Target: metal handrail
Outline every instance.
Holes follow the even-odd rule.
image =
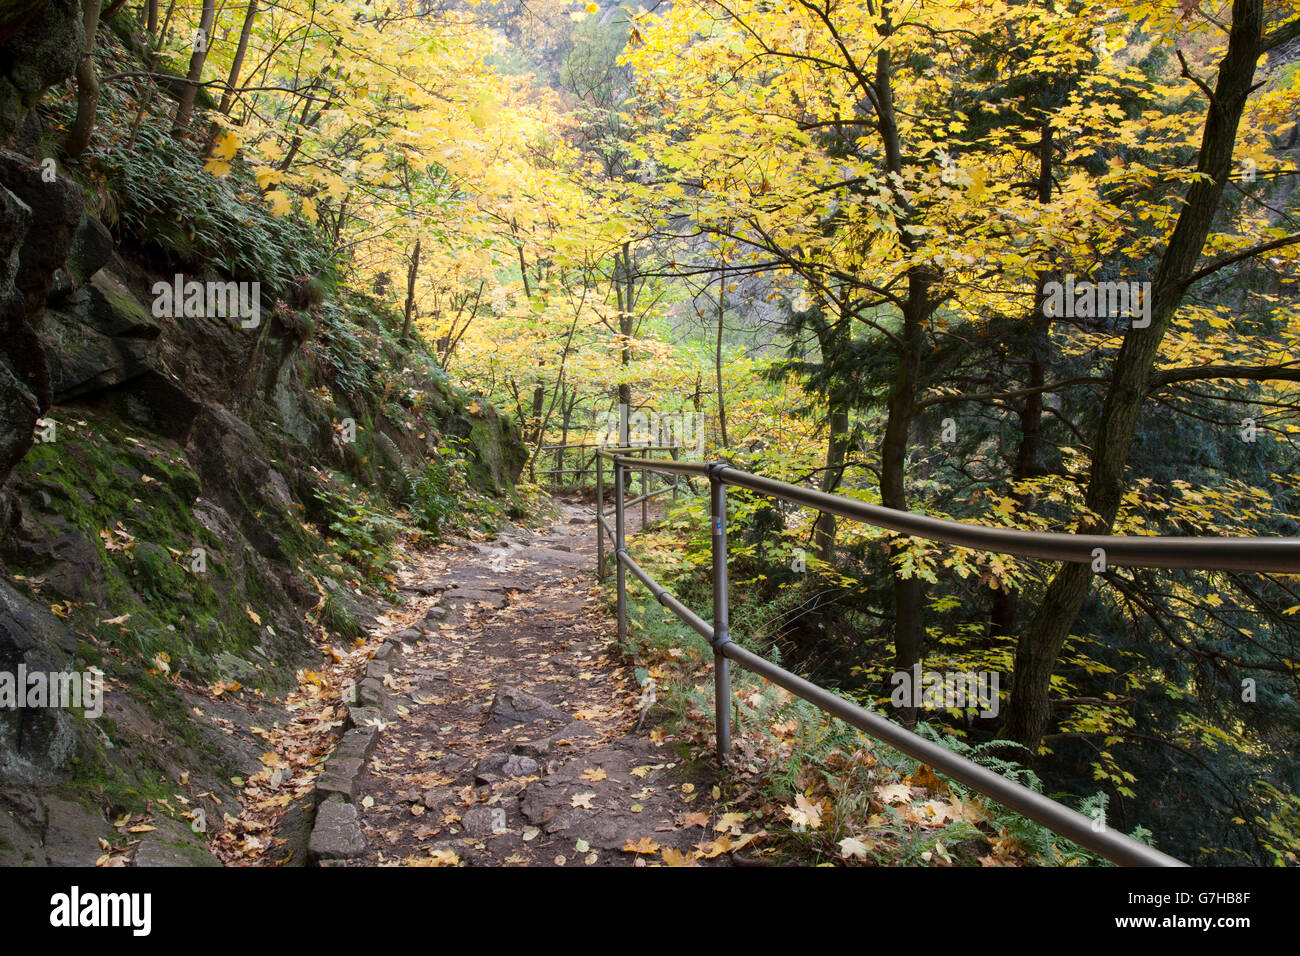
[[[667,474],[715,476],[724,484],[737,486],[889,530],[970,549],[1061,561],[1090,563],[1098,558],[1100,549],[1107,565],[1146,567],[1300,573],[1300,537],[1207,538],[1168,536],[1119,536],[1037,532],[968,523],[887,508],[744,472],[723,463],[671,462],[656,461],[651,464],[598,452],[598,456],[613,459],[617,464]]]
[[[776,665],[738,646],[729,635],[725,486],[732,485],[913,536],[974,549],[1070,562],[1094,562],[1100,553],[1109,564],[1147,567],[1300,572],[1300,538],[1227,538],[1133,537],[1032,532],[970,524],[885,508],[744,472],[725,463],[647,461],[619,454],[629,449],[604,449],[596,452],[598,575],[603,582],[605,538],[609,530],[604,510],[602,458],[613,464],[615,505],[614,552],[617,568],[618,635],[621,642],[627,639],[626,572],[630,570],[660,603],[709,641],[714,652],[716,738],[719,760],[724,762],[730,750],[730,660],[740,665],[870,735],[1119,865],[1182,866],[1182,862],[1124,834],[1101,828],[1089,817],[969,760]],[[632,469],[653,472],[709,478],[712,533],[713,625],[706,622],[665,589],[632,558],[625,545],[625,471]]]

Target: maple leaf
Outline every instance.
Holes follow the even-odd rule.
[[[820,829],[822,822],[822,812],[821,805],[812,803],[801,793],[797,793],[795,807],[785,806],[783,810],[790,819],[794,828],[797,832]]]
[[[711,859],[731,851],[733,848],[732,842],[728,836],[722,836],[713,841],[708,841],[696,844],[699,858]]]
[[[874,842],[868,839],[853,837],[846,837],[839,842],[841,858],[846,860],[851,859],[864,860],[868,859],[870,849],[874,846]]]
[[[622,847],[622,851],[635,854],[650,855],[654,855],[660,851],[660,846],[653,842],[652,838],[648,837],[643,837],[639,840],[634,842],[629,838],[626,844]]]
[[[685,828],[696,826],[703,828],[707,828],[709,821],[709,814],[704,812],[694,812],[685,814],[678,818],[678,826]]]
[[[950,804],[936,800],[931,800],[916,808],[921,814],[921,821],[923,826],[941,826],[947,821],[955,818],[954,809]]]
[[[662,849],[662,858],[665,864],[670,867],[686,867],[699,866],[698,859],[692,855],[686,853],[671,847],[666,847]]]
[[[292,204],[287,194],[281,190],[274,190],[267,193],[264,197],[271,207],[272,214],[278,217],[287,215],[292,209]]]
[[[743,822],[749,815],[745,813],[735,812],[724,813],[714,825],[714,831],[724,832],[728,831],[739,832],[743,829]]]
[[[886,804],[910,801],[912,795],[910,786],[900,783],[878,787],[875,794],[881,802]]]
[[[461,863],[458,855],[452,850],[440,849],[432,852],[426,860],[415,861],[412,865],[426,867],[436,867],[457,866]]]
[[[591,802],[596,797],[595,793],[574,794],[571,799],[571,806],[575,808],[586,809],[594,809]]]
[[[234,158],[238,150],[240,143],[239,137],[234,131],[228,130],[220,136],[214,144],[211,154],[218,159],[229,160]]]
[[[951,799],[951,805],[956,818],[972,824],[978,824],[983,822],[988,818],[980,805],[973,799],[965,801],[953,795]]]
[[[938,791],[945,788],[944,782],[936,776],[930,767],[926,765],[922,765],[908,778],[911,785],[923,787],[932,791]]]
[[[607,772],[602,768],[589,768],[583,771],[581,777],[589,782],[600,782],[606,780],[608,776]]]

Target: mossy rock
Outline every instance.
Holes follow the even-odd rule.
[[[85,317],[88,323],[103,334],[116,337],[156,338],[161,332],[161,326],[157,319],[140,303],[117,277],[101,270],[91,277]]]
[[[165,599],[172,598],[186,589],[187,582],[184,575],[171,555],[166,549],[148,542],[138,542],[132,551],[136,577],[140,589],[151,596]]]

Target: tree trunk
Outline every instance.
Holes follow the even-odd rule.
[[[630,255],[630,242],[622,244],[622,261],[616,251],[614,278],[620,313],[619,320],[620,333],[624,339],[620,357],[624,380],[618,387],[619,417],[619,446],[626,447],[629,441],[628,418],[631,406],[631,387],[626,380],[627,370],[631,360],[630,339],[634,331],[633,314],[635,286]],[[620,270],[623,274],[623,285],[619,280]]]
[[[1036,391],[1026,397],[1019,411],[1021,436],[1012,473],[1013,482],[1018,482],[1042,473],[1042,431],[1043,395]],[[1045,371],[1051,349],[1050,324],[1042,309],[1044,288],[1049,276],[1044,271],[1037,275],[1032,314],[1029,318],[1031,340],[1029,348],[1027,387],[1038,388],[1045,383]],[[1018,606],[1018,593],[1001,586],[993,594],[990,611],[990,635],[1010,635],[1014,633]],[[1043,122],[1040,128],[1039,159],[1040,163],[1036,200],[1043,204],[1051,203],[1053,184],[1052,172],[1054,163],[1053,131],[1050,122]],[[1026,503],[1018,497],[1014,496],[1021,505]]]
[[[85,48],[76,68],[78,98],[77,113],[64,147],[67,158],[76,158],[82,155],[88,147],[95,124],[99,87],[94,68],[93,50],[100,17],[101,0],[83,0],[83,16],[85,31]]]
[[[1197,170],[1203,176],[1193,181],[1152,285],[1151,325],[1144,329],[1129,328],[1116,360],[1093,444],[1093,458],[1085,504],[1099,519],[1081,530],[1105,535],[1112,527],[1122,501],[1124,471],[1136,424],[1146,395],[1155,358],[1200,257],[1232,168],[1232,156],[1240,120],[1249,95],[1261,48],[1262,0],[1234,0],[1229,45],[1220,65],[1212,102],[1208,106]],[[1036,754],[1050,717],[1050,680],[1058,658],[1090,588],[1093,576],[1090,564],[1064,564],[1047,588],[1035,617],[1019,643],[1004,733]]]
[[[404,322],[402,336],[403,340],[409,340],[415,303],[415,288],[419,265],[421,246],[421,240],[417,238],[408,272],[407,291],[404,313]]]
[[[722,355],[724,324],[726,284],[726,266],[724,258],[720,264],[720,285],[718,299],[716,344],[715,351],[715,373],[719,422],[720,443],[724,450],[729,444],[726,428],[726,416],[724,388],[722,374]]]
[[[200,25],[201,37],[196,39],[189,66],[186,81],[182,89],[173,126],[173,135],[178,136],[186,130],[189,124],[208,51],[212,42],[212,29],[215,13],[215,0],[203,0]]]
[[[237,47],[227,81],[226,89],[222,97],[218,110],[222,115],[228,115],[235,99],[236,87],[246,54],[248,44],[258,11],[259,0],[249,0],[248,6]]]
[[[827,401],[828,439],[825,467],[820,484],[820,490],[832,494],[838,487],[843,475],[849,445],[849,394],[848,369],[844,367],[847,347],[849,347],[851,314],[847,308],[847,298],[838,305],[838,320],[833,324],[822,319],[817,324],[816,329],[823,365],[827,367],[827,377],[831,384],[828,390]],[[837,526],[837,516],[822,511],[814,522],[813,543],[818,557],[827,562],[833,560]]]
[[[902,348],[888,400],[888,414],[881,454],[881,501],[884,506],[902,511],[908,510],[905,479],[905,470],[909,431],[918,384],[921,352],[924,332],[923,321],[928,305],[929,274],[919,267],[914,267],[909,278],[909,293],[903,313]],[[895,600],[895,670],[906,672],[922,661],[925,637],[922,610],[924,593],[921,579],[915,576],[905,578],[895,571],[893,588]],[[915,708],[905,708],[899,713],[904,723],[909,725],[915,721]]]

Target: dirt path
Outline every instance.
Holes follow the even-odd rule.
[[[642,720],[642,692],[613,643],[614,623],[600,605],[594,575],[594,511],[577,500],[560,501],[559,520],[539,533],[514,530],[486,543],[461,542],[420,558],[406,574],[406,585],[433,593],[424,599],[427,616],[389,641],[395,650],[370,673],[383,681],[383,723],[351,793],[364,843],[337,864],[628,865],[732,862],[726,854],[712,855],[731,820],[714,811],[711,770],[700,766],[689,776],[661,732]]]

